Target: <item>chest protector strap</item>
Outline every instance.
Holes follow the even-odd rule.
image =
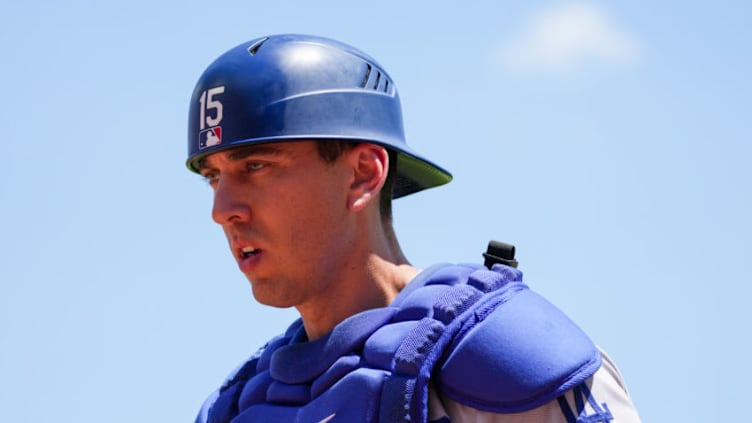
[[[521,271],[504,265],[494,265],[492,270],[472,265],[437,265],[421,273],[404,289],[390,306],[359,313],[342,322],[328,335],[308,343],[300,321],[293,324],[284,335],[272,341],[237,372],[206,405],[197,421],[215,423],[263,421],[306,422],[427,422],[428,380],[442,393],[457,402],[483,410],[500,413],[523,412],[553,400],[594,374],[601,364],[600,354],[584,333],[558,309],[523,284]]]

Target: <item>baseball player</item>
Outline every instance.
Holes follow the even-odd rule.
[[[212,218],[221,226],[240,269],[249,280],[257,302],[276,307],[295,307],[301,317],[240,365],[206,401],[195,421],[203,423],[288,422],[526,422],[555,423],[640,422],[617,368],[568,317],[524,284],[512,256],[488,254],[486,264],[438,265],[420,271],[411,265],[401,250],[392,226],[391,200],[450,182],[451,173],[411,149],[405,141],[399,98],[394,81],[372,57],[346,44],[319,37],[287,34],[257,38],[227,51],[207,68],[196,85],[190,105],[187,167],[206,179],[214,191]]]

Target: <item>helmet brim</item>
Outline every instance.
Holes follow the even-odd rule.
[[[409,155],[399,150],[397,166],[397,175],[392,198],[395,199],[427,189],[446,184],[452,180],[452,176],[449,172],[435,164],[424,159]]]
[[[353,142],[372,142],[380,145],[397,153],[397,167],[392,198],[395,199],[431,188],[443,185],[451,181],[453,177],[450,172],[410,150],[396,148],[391,145],[386,145],[377,141],[367,140],[349,140]],[[251,144],[303,141],[302,139],[294,138],[286,139],[273,137],[268,139],[240,140],[201,155],[190,157],[186,162],[187,169],[195,173],[199,173],[201,161],[209,155],[222,151],[237,148]],[[326,137],[331,141],[332,137]],[[317,140],[316,138],[306,140]]]

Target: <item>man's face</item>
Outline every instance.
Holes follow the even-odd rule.
[[[333,294],[336,289],[336,275],[347,265],[349,248],[355,240],[356,233],[347,203],[348,188],[352,182],[352,169],[343,158],[328,164],[319,156],[315,142],[296,141],[256,145],[218,152],[202,160],[201,173],[208,180],[214,191],[212,217],[224,230],[232,253],[242,271],[251,283],[255,297],[260,303],[280,307],[299,306],[314,299]]]

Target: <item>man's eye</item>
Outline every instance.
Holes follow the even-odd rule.
[[[260,170],[261,169],[265,167],[265,164],[263,163],[253,162],[249,162],[247,165],[247,170],[252,171]]]
[[[202,176],[207,183],[211,184],[217,180],[219,174],[211,172],[206,172],[208,173],[203,173]]]

